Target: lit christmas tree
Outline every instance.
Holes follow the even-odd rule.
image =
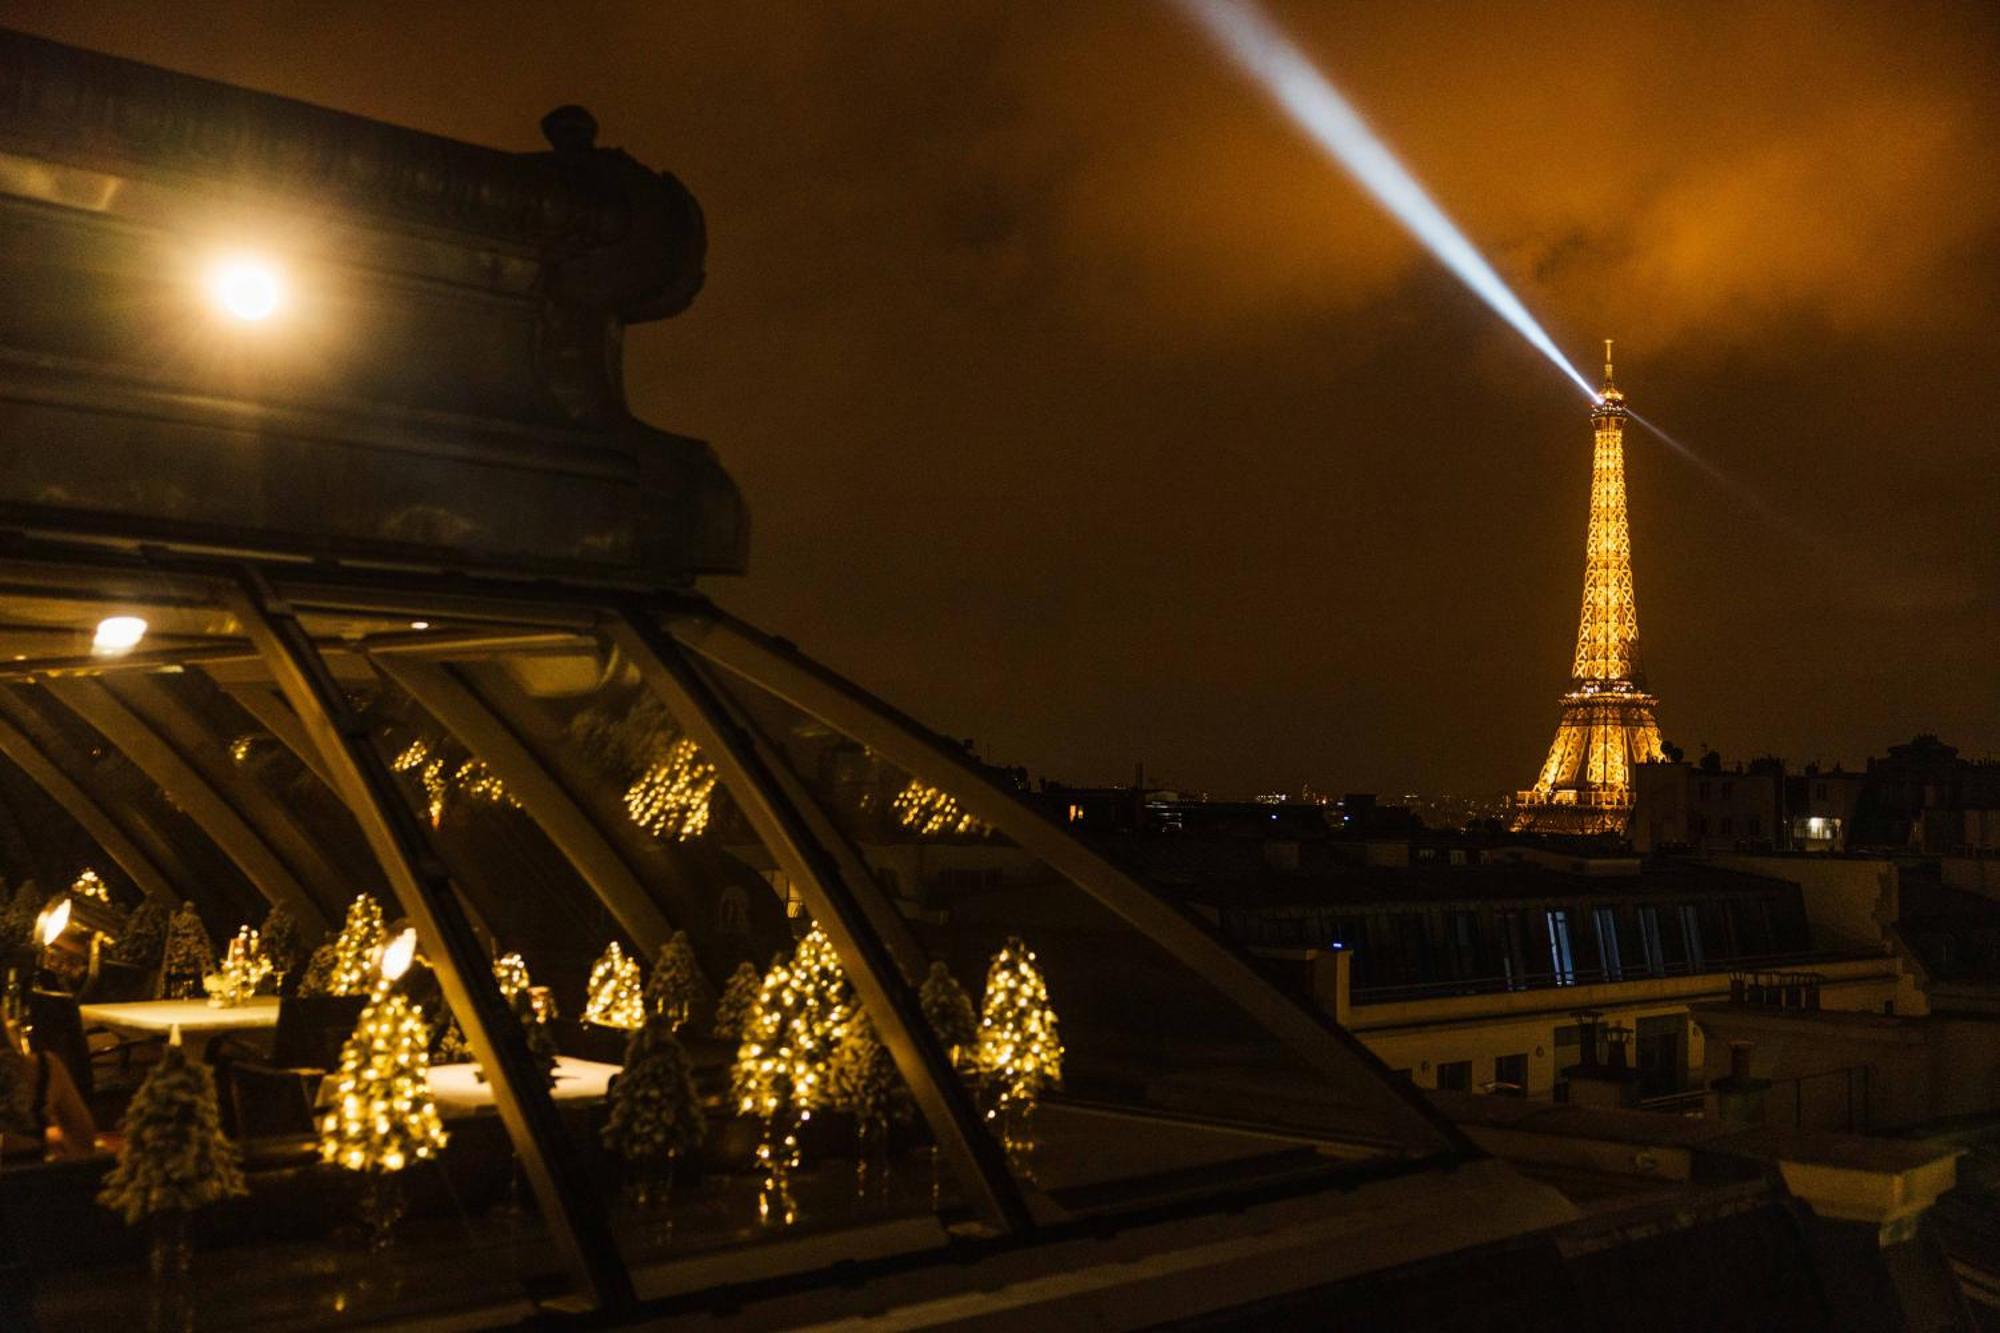
[[[447,743],[419,737],[411,742],[391,763],[392,770],[401,773],[414,773],[425,794],[427,814],[433,827],[439,827],[450,802],[461,799],[518,807],[518,803],[500,780],[479,759],[446,754],[451,748]]]
[[[756,1003],[763,979],[749,961],[741,962],[727,982],[717,1003],[712,1032],[718,1039],[741,1042],[745,1025]]]
[[[334,954],[327,993],[334,995],[358,995],[370,993],[378,974],[378,962],[386,933],[381,906],[373,896],[365,893],[357,896],[350,904],[343,927],[334,943]]]
[[[621,1071],[611,1079],[608,1092],[609,1112],[602,1140],[607,1148],[623,1158],[632,1172],[635,1199],[643,1207],[665,1199],[676,1160],[700,1148],[706,1126],[687,1054],[675,1037],[670,1018],[654,1012],[628,1042]]]
[[[172,917],[168,925],[163,957],[162,972],[165,992],[169,998],[183,998],[198,992],[203,978],[215,969],[215,954],[213,944],[193,903],[186,900]]]
[[[986,826],[969,814],[946,792],[912,778],[891,802],[891,809],[901,826],[920,837],[979,834],[986,832]]]
[[[1034,1149],[1033,1112],[1043,1090],[1061,1082],[1063,1050],[1046,986],[1033,954],[1019,938],[1010,938],[990,964],[983,996],[975,1060],[991,1101],[988,1118],[999,1120],[1002,1141],[1024,1176]]]
[[[685,1024],[700,993],[703,981],[699,965],[685,931],[676,931],[660,951],[645,989],[647,1013],[665,1015],[676,1032]]]
[[[619,944],[613,940],[593,968],[587,984],[585,1008],[582,1017],[584,1023],[633,1030],[643,1026],[645,1009],[640,973],[637,962],[624,954]]]
[[[186,1306],[186,1282],[190,1261],[189,1216],[195,1209],[248,1192],[235,1150],[221,1130],[213,1074],[205,1064],[188,1060],[176,1027],[162,1057],[130,1101],[121,1124],[123,1139],[115,1166],[106,1177],[97,1201],[121,1215],[129,1226],[150,1219],[152,1227],[152,1264],[156,1301],[171,1301],[180,1309],[172,1318],[156,1306],[155,1323],[169,1328],[191,1325],[192,1310]]]
[[[263,947],[282,988],[283,978],[295,972],[306,957],[298,925],[290,911],[282,905],[274,905],[270,909],[259,932]]]
[[[502,955],[496,958],[492,965],[494,976],[503,997],[511,1004],[517,996],[529,990],[532,984],[529,972],[522,955],[516,952]]]
[[[967,1064],[975,1051],[978,1035],[978,1021],[970,997],[942,961],[932,961],[920,991],[920,1004],[924,1015],[955,1067]]]
[[[800,943],[791,959],[775,958],[744,1026],[743,1039],[733,1071],[733,1091],[741,1113],[762,1118],[765,1132],[757,1154],[766,1176],[760,1194],[760,1217],[788,1224],[797,1218],[788,1180],[798,1161],[798,1126],[831,1103],[829,1072],[833,1054],[844,1038],[853,1010],[848,983],[827,937],[816,925]]]
[[[390,989],[408,965],[415,946],[414,933],[407,933],[383,952],[370,999],[342,1050],[339,1068],[332,1076],[332,1105],[319,1124],[321,1161],[366,1176],[368,1213],[377,1249],[385,1245],[400,1209],[394,1191],[394,1176],[414,1162],[435,1156],[447,1139],[427,1084],[429,1031],[422,1009]]]
[[[833,1053],[829,1073],[832,1104],[854,1117],[857,1132],[856,1163],[857,1193],[865,1199],[886,1190],[888,1134],[892,1123],[907,1123],[914,1114],[914,1102],[888,1050],[881,1042],[873,1024],[864,1013],[856,1012],[847,1024],[840,1043]]]
[[[70,887],[70,895],[82,899],[87,899],[106,904],[112,903],[108,887],[93,869],[84,868]]]
[[[625,805],[633,822],[663,840],[685,842],[703,833],[711,815],[711,799],[718,772],[686,736],[669,740],[661,739],[656,754],[625,793]]]

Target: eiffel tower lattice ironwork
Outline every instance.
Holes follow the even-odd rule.
[[[1641,663],[1627,511],[1623,447],[1624,395],[1614,386],[1610,343],[1607,339],[1604,383],[1592,415],[1595,439],[1584,590],[1570,691],[1562,697],[1562,716],[1554,742],[1533,789],[1518,793],[1515,830],[1575,834],[1624,833],[1631,815],[1635,764],[1664,759],[1654,712],[1657,699],[1646,691]]]

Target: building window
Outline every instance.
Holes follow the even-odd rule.
[[[1546,914],[1550,956],[1555,985],[1571,985],[1575,983],[1575,976],[1568,921],[1566,911],[1554,910]]]
[[[1720,823],[1720,832],[1722,836],[1729,836],[1732,832],[1732,818],[1728,816],[1722,816]]]
[[[1728,799],[1732,796],[1733,790],[1733,783],[1724,781],[1721,785],[1721,798]]]
[[[1700,781],[1697,786],[1697,790],[1698,800],[1707,801],[1710,796],[1710,789],[1708,781]]]
[[[1691,972],[1705,971],[1705,958],[1697,912],[1694,905],[1684,904],[1678,908],[1678,912],[1687,961]]]
[[[1458,979],[1473,979],[1479,977],[1476,921],[1473,912],[1458,911],[1450,913],[1449,924],[1453,966]]]
[[[1463,1061],[1442,1062],[1437,1065],[1437,1086],[1439,1090],[1469,1091],[1471,1084],[1471,1061]]]
[[[1523,1052],[1496,1057],[1492,1092],[1502,1095],[1526,1097],[1528,1078],[1528,1055]]]
[[[1622,970],[1619,953],[1615,908],[1607,906],[1594,908],[1592,916],[1602,973],[1608,979],[1614,981],[1622,980]]]
[[[1520,914],[1514,911],[1503,911],[1496,914],[1496,925],[1499,935],[1502,971],[1508,990],[1522,989],[1526,986],[1523,938]]]
[[[1646,970],[1653,976],[1664,975],[1665,967],[1657,907],[1643,906],[1638,909],[1638,920]]]

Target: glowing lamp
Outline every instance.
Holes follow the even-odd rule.
[[[101,654],[114,654],[128,652],[140,643],[148,629],[147,621],[137,616],[111,616],[100,621],[96,627],[93,639],[93,650]]]
[[[72,902],[68,896],[64,896],[42,911],[36,924],[36,937],[45,948],[53,944],[66,928],[70,920],[72,912]]]
[[[417,941],[415,928],[407,928],[387,945],[383,952],[380,967],[383,978],[390,983],[397,981],[405,974],[414,958]]]
[[[267,261],[256,257],[238,255],[219,260],[210,267],[206,276],[206,288],[211,301],[221,312],[239,321],[252,323],[267,320],[282,307],[285,295],[284,283],[277,269]]]

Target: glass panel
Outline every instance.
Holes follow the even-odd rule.
[[[780,744],[793,766],[855,842],[932,961],[941,962],[995,1030],[1019,1024],[1021,1008],[1003,1003],[1019,973],[995,964],[1016,940],[1025,945],[1046,988],[1062,1045],[1060,1081],[1041,1090],[1031,1117],[1009,1112],[1008,1080],[998,1068],[973,1069],[970,1082],[994,1129],[1010,1142],[1017,1178],[1056,1211],[1095,1211],[1238,1187],[1279,1174],[1327,1170],[1339,1163],[1438,1149],[1425,1124],[1414,1136],[1386,1110],[1387,1078],[1371,1057],[1328,1040],[1343,1074],[1315,1070],[1283,1046],[1220,987],[1008,839],[974,819],[950,796],[738,677],[712,672],[764,733]],[[1199,903],[1202,866],[1171,863],[1181,840],[1160,837],[1104,847],[1161,892]],[[1283,976],[1309,1004],[1311,977]],[[1001,769],[988,772],[1002,782],[1025,780]],[[984,1049],[990,1063],[1004,1053],[1000,1043]]]
[[[440,844],[452,844],[454,823],[485,830],[503,821],[517,827],[508,851],[486,870],[465,866],[467,894],[484,903],[473,882],[486,877],[513,898],[534,897],[562,920],[511,920],[519,904],[494,904],[495,949],[520,953],[538,985],[546,982],[559,1016],[552,1024],[564,1120],[642,1293],[686,1289],[688,1264],[700,1264],[701,1285],[732,1280],[731,1253],[746,1249],[742,1277],[831,1261],[812,1239],[843,1235],[831,1257],[851,1258],[944,1243],[941,1224],[967,1217],[955,1182],[933,1169],[926,1131],[898,1093],[884,1133],[864,1135],[853,1114],[822,1100],[794,1133],[798,1162],[781,1191],[767,1190],[761,1119],[740,1111],[740,1017],[720,1012],[725,991],[760,980],[776,959],[792,959],[812,924],[802,897],[755,835],[714,766],[625,664],[588,639],[487,652],[472,646],[390,671],[424,707],[384,728],[384,752],[415,743],[417,717],[444,736],[430,758],[406,763],[412,801],[437,803],[432,766],[443,758]],[[669,1163],[650,1150],[675,1138],[674,1125],[640,1103],[603,1095],[609,1079],[639,1050],[627,1025],[663,1008],[681,1022],[674,1036],[704,1125]],[[637,1079],[675,1085],[679,1077],[650,1052]],[[640,1014],[623,1013],[615,974],[629,974]],[[515,787],[511,765],[530,765],[532,786]],[[495,846],[491,832],[467,833],[467,848]],[[684,953],[662,954],[674,932],[685,932]],[[684,992],[662,978],[687,975]],[[623,963],[604,961],[615,942]]]

